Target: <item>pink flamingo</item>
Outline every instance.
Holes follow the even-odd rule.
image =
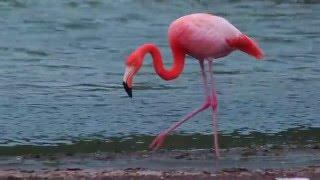
[[[129,55],[126,61],[126,68],[123,79],[123,84],[126,91],[129,96],[132,97],[132,86],[133,78],[141,67],[143,63],[144,57],[147,53],[151,54],[155,71],[163,80],[171,80],[177,78],[183,70],[184,66],[185,56],[188,55],[193,57],[199,61],[204,84],[205,95],[206,97],[204,103],[198,108],[188,114],[179,121],[166,130],[160,133],[153,141],[149,147],[154,150],[159,149],[168,134],[174,130],[179,126],[200,112],[210,107],[212,109],[214,133],[214,147],[217,158],[219,155],[217,117],[217,97],[212,70],[212,62],[216,59],[227,55],[235,50],[240,50],[258,59],[262,59],[264,55],[262,50],[259,47],[256,42],[241,32],[224,18],[209,14],[199,13],[184,16],[171,23],[168,32],[168,38],[173,56],[173,64],[171,68],[167,69],[164,67],[162,57],[160,51],[156,45],[149,43],[141,46]],[[208,71],[205,67],[205,61],[208,61]],[[207,80],[207,76],[209,76],[209,81]]]

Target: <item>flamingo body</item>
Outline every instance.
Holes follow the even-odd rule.
[[[205,101],[199,108],[195,109],[169,128],[158,135],[151,144],[150,147],[155,150],[161,147],[167,135],[183,123],[202,111],[210,107],[212,110],[212,116],[214,131],[214,147],[217,157],[219,156],[218,135],[217,106],[218,106],[217,95],[212,70],[212,59],[223,57],[235,50],[240,50],[258,59],[263,58],[263,53],[256,42],[241,32],[224,18],[209,14],[199,13],[184,16],[172,22],[168,30],[168,38],[170,47],[172,51],[173,61],[173,65],[168,69],[164,67],[162,56],[159,48],[155,45],[150,43],[144,44],[139,47],[133,52],[129,56],[126,61],[126,68],[123,80],[124,87],[130,97],[132,97],[132,84],[133,78],[137,73],[143,64],[144,56],[149,53],[151,54],[155,71],[163,80],[171,80],[177,78],[182,72],[184,67],[185,57],[187,55],[191,56],[199,60],[201,72],[203,79],[205,94]],[[208,61],[208,69],[206,70],[205,62]]]
[[[221,17],[203,13],[198,13],[184,16],[178,19],[171,23],[168,30],[169,40],[170,43],[174,43],[181,47],[185,52],[187,54],[197,59],[202,60],[206,58],[214,58],[214,59],[226,56],[235,49],[229,46],[226,40],[229,39],[235,39],[241,36],[242,34],[238,29],[231,24],[225,19]]]

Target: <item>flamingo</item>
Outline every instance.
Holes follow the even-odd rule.
[[[141,67],[143,63],[145,55],[150,53],[152,57],[155,72],[164,80],[172,80],[176,78],[183,72],[186,54],[192,57],[199,61],[204,87],[205,99],[202,105],[188,114],[169,128],[163,131],[154,139],[148,148],[155,150],[160,148],[168,134],[200,112],[210,107],[212,110],[214,148],[216,157],[220,157],[218,141],[218,128],[217,109],[218,105],[217,96],[212,69],[213,60],[226,56],[236,49],[254,57],[258,60],[263,58],[264,54],[255,41],[240,31],[224,18],[215,15],[204,13],[196,13],[181,17],[172,22],[168,29],[168,39],[173,57],[173,64],[170,69],[166,69],[163,64],[163,60],[159,48],[155,45],[151,43],[147,43],[140,46],[128,56],[125,62],[126,67],[123,79],[123,85],[129,97],[132,97],[132,89],[133,79]]]

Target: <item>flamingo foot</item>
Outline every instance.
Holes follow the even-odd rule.
[[[153,150],[154,151],[158,150],[162,145],[165,139],[166,139],[167,133],[165,132],[163,132],[159,134],[153,141],[149,146],[149,148]]]

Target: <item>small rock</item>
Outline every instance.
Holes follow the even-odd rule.
[[[135,172],[139,171],[144,170],[144,168],[138,167],[136,168],[128,168],[124,169],[124,171],[129,172]]]
[[[203,175],[204,174],[210,175],[211,173],[207,171],[202,171]]]
[[[36,171],[32,170],[21,170],[21,172],[26,173],[34,173]]]
[[[68,171],[76,171],[83,170],[81,168],[67,168]]]
[[[224,169],[221,171],[226,172],[246,172],[249,170],[245,168],[227,168],[229,169]]]
[[[173,158],[177,159],[182,159],[187,157],[191,154],[187,153],[183,153],[183,154],[178,155]]]

